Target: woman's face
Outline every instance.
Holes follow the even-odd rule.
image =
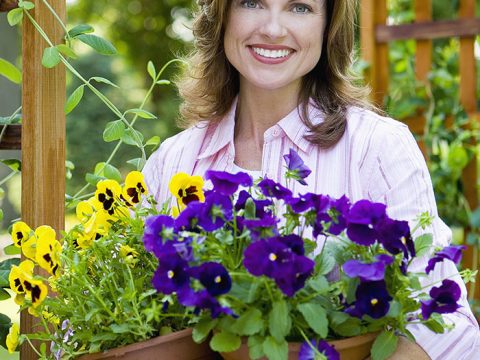
[[[231,0],[228,22],[226,26],[224,38],[224,46],[227,59],[240,72],[241,86],[247,83],[263,89],[273,90],[288,86],[299,86],[302,77],[312,70],[320,59],[323,38],[326,22],[326,15],[325,0]]]

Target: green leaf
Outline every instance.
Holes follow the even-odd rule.
[[[435,313],[431,315],[431,316],[425,323],[426,326],[431,330],[436,333],[444,333],[445,331],[445,324],[441,315],[437,313]]]
[[[20,8],[25,8],[23,9],[29,10],[33,9],[35,7],[34,3],[33,3],[29,1],[20,1],[22,2],[18,2],[20,3],[18,4]]]
[[[77,39],[93,48],[97,52],[104,55],[113,55],[117,53],[116,49],[111,43],[104,39],[95,35],[87,34],[81,34],[76,37]]]
[[[155,147],[159,145],[161,140],[159,136],[153,136],[144,144],[147,146],[153,146]]]
[[[416,238],[414,242],[416,257],[421,257],[426,254],[427,254],[432,245],[433,241],[433,239],[432,234],[428,233],[429,234],[424,234]]]
[[[0,75],[4,76],[5,77],[12,82],[18,84],[20,84],[22,80],[22,75],[21,71],[12,64],[6,60],[1,58],[0,59]]]
[[[7,336],[9,332],[9,330],[12,324],[11,319],[7,316],[1,313],[0,314],[0,345],[6,348],[6,343],[5,341]]]
[[[56,45],[56,47],[60,53],[61,53],[67,57],[74,59],[77,59],[78,57],[74,50],[68,46],[64,44],[58,44],[60,45]]]
[[[11,258],[13,259],[8,259],[1,262],[0,263],[0,288],[8,288],[10,287],[9,282],[9,276],[11,268],[14,265],[18,266],[20,262],[20,258]]]
[[[325,275],[329,273],[334,268],[335,264],[335,260],[333,256],[327,251],[323,250],[315,259],[315,272],[320,275]]]
[[[300,304],[296,307],[302,314],[304,318],[308,324],[312,329],[316,333],[322,338],[326,338],[328,333],[328,322],[326,310],[320,304],[312,303],[306,303],[304,304]]]
[[[97,82],[104,83],[108,85],[112,86],[116,88],[119,88],[119,86],[118,86],[109,80],[105,78],[101,77],[91,77],[90,80],[93,80]]]
[[[325,276],[317,276],[317,277],[309,279],[308,283],[316,292],[321,293],[325,292],[329,290],[329,284]]]
[[[114,121],[108,122],[103,133],[103,137],[104,141],[109,142],[119,140],[122,138],[125,132],[125,125],[123,121],[122,120],[118,120]]]
[[[241,338],[238,336],[231,333],[225,331],[221,331],[221,332],[214,334],[210,342],[210,346],[213,351],[222,352],[231,352],[236,350],[240,347],[241,343]]]
[[[171,81],[164,79],[162,79],[158,81],[157,80],[156,84],[161,85],[170,85],[171,83]]]
[[[269,323],[269,331],[272,336],[279,342],[283,341],[290,331],[291,327],[291,320],[289,315],[288,304],[284,300],[280,300],[273,303],[272,309],[269,314],[268,325]]]
[[[20,172],[21,170],[21,161],[17,159],[1,159],[0,162],[7,166],[11,169],[16,172]]]
[[[8,12],[7,16],[7,20],[10,26],[14,26],[21,22],[23,18],[23,9],[21,8],[16,8]]]
[[[329,312],[330,327],[338,334],[342,336],[349,337],[355,336],[360,334],[362,330],[361,320],[355,317],[351,317],[351,316],[345,313],[341,312]]]
[[[21,248],[16,247],[16,246],[12,244],[7,246],[6,246],[3,250],[6,255],[17,255],[21,254]]]
[[[132,113],[142,118],[147,119],[156,119],[157,117],[151,113],[145,110],[141,109],[130,109],[126,111],[126,115],[128,113]]]
[[[262,312],[255,308],[250,308],[245,312],[237,319],[235,321],[233,325],[230,329],[233,333],[240,335],[248,336],[249,335],[253,335],[259,332],[264,328],[264,322],[262,318]]]
[[[85,180],[90,184],[94,186],[100,181],[105,179],[104,177],[89,173],[87,173],[85,177]]]
[[[68,35],[73,38],[79,35],[87,33],[90,33],[94,31],[94,28],[91,26],[87,24],[81,24],[74,27],[70,30],[68,31]]]
[[[128,323],[124,323],[122,324],[112,324],[111,323],[110,328],[114,333],[119,334],[127,333],[131,332],[132,328],[131,327]]]
[[[253,360],[259,359],[265,355],[263,349],[263,345],[265,338],[262,336],[249,336],[248,339],[249,357]]]
[[[207,319],[209,318],[204,318],[197,323],[193,329],[192,333],[192,337],[194,341],[194,342],[199,343],[203,342],[208,336],[213,328],[215,327],[218,322],[217,320]]]
[[[265,354],[269,360],[288,360],[288,344],[285,340],[277,342],[274,337],[270,336],[265,339],[263,346],[263,350]]]
[[[79,87],[74,90],[68,98],[66,103],[65,106],[65,114],[68,114],[78,105],[82,98],[84,94],[84,86],[86,85],[80,85]]]
[[[448,153],[448,160],[447,158],[448,167],[453,170],[459,172],[464,169],[466,165],[467,165],[469,160],[467,152],[464,147],[460,144],[456,145],[452,145]]]
[[[139,171],[143,169],[143,167],[145,164],[145,160],[142,158],[137,158],[129,160],[128,159],[127,163],[132,164],[135,168],[135,169]]]
[[[143,136],[138,130],[127,128],[121,138],[122,141],[129,145],[133,145],[138,147],[141,148],[143,147]]]
[[[154,81],[156,78],[156,70],[154,65],[152,61],[148,61],[147,67],[147,71],[148,73]]]
[[[114,180],[118,182],[121,182],[122,180],[122,176],[120,172],[117,168],[112,165],[106,163],[103,171],[106,178]]]
[[[396,348],[397,348],[398,338],[393,331],[383,331],[375,340],[371,350],[371,354],[372,360],[382,360],[386,359],[395,352]]]
[[[7,291],[0,287],[0,301],[10,299],[11,296],[10,295]]]
[[[59,64],[61,60],[60,53],[56,47],[49,47],[44,49],[42,60],[42,65],[47,68],[52,68]]]

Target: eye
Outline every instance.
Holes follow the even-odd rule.
[[[245,0],[240,2],[241,6],[245,8],[252,8],[252,9],[257,7],[258,6],[258,2],[255,0]]]
[[[294,4],[293,7],[293,12],[302,14],[306,13],[311,12],[311,11],[310,7],[304,4]]]

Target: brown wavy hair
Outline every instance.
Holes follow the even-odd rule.
[[[347,120],[347,111],[349,106],[359,106],[365,108],[375,108],[367,101],[368,89],[355,83],[359,80],[350,72],[353,59],[356,0],[326,0],[327,20],[321,57],[315,68],[304,76],[298,100],[301,110],[300,117],[310,130],[305,139],[323,148],[328,148],[336,144],[344,134]],[[223,48],[225,27],[227,22],[230,0],[198,0],[198,9],[194,15],[193,32],[195,40],[193,52],[185,59],[187,63],[175,82],[183,102],[180,106],[180,126],[185,127],[191,126],[203,120],[218,121],[226,114],[239,91],[239,76],[237,71],[228,61]],[[324,114],[324,121],[315,126],[308,117],[308,104],[310,98]]]

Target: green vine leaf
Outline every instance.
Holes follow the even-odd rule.
[[[84,94],[84,86],[86,85],[81,85],[76,89],[74,90],[67,100],[67,101],[65,105],[65,114],[68,114],[78,105],[82,98]]]
[[[102,38],[95,35],[87,34],[81,34],[75,37],[77,39],[94,49],[97,52],[104,55],[115,55],[117,52],[116,48],[108,41]]]
[[[136,170],[140,171],[142,170],[144,165],[145,165],[145,160],[142,158],[137,158],[129,160],[126,162],[134,166]]]
[[[108,122],[105,129],[103,133],[103,137],[104,141],[109,142],[115,141],[121,139],[123,136],[125,132],[125,125],[122,120],[118,120],[114,121]]]
[[[128,128],[130,129],[126,129],[121,139],[124,143],[142,148],[143,146],[143,135],[138,130],[132,129]]]
[[[432,245],[433,241],[433,239],[432,234],[423,234],[415,239],[414,244],[416,255],[417,257],[421,257],[426,254],[427,254]]]
[[[372,360],[382,360],[387,359],[390,355],[394,353],[396,349],[398,341],[398,337],[394,333],[393,331],[383,331],[375,340],[372,347],[371,352]]]
[[[246,336],[253,335],[259,332],[264,328],[264,322],[262,318],[262,312],[255,308],[251,308],[246,311],[237,319],[235,321],[231,327],[230,326],[231,331],[239,335],[244,335]]]
[[[232,334],[228,332],[223,331],[215,334],[212,338],[210,342],[210,346],[212,350],[220,352],[231,352],[236,350],[240,347],[241,343],[241,339],[239,336]]]
[[[148,73],[154,81],[156,78],[156,70],[154,65],[152,61],[148,61],[147,67],[147,71]]]
[[[74,27],[70,30],[68,32],[69,37],[74,38],[82,34],[94,32],[94,28],[91,26],[87,24],[81,24]]]
[[[2,159],[0,162],[7,166],[11,169],[16,172],[20,172],[21,170],[21,161],[17,159]]]
[[[144,144],[147,146],[152,146],[156,147],[160,144],[161,140],[159,136],[153,136]]]
[[[5,290],[2,288],[0,288],[0,301],[10,299],[11,297],[9,293]]]
[[[68,57],[73,59],[77,59],[78,57],[74,50],[68,46],[64,44],[58,44],[60,45],[56,45],[56,47],[59,51],[59,52]]]
[[[142,118],[147,119],[156,119],[157,117],[153,114],[145,110],[141,109],[130,109],[126,111],[125,114],[130,113],[132,113]]]
[[[116,88],[119,88],[119,86],[118,86],[109,80],[105,78],[101,77],[93,77],[89,79],[97,82],[106,84],[112,86]]]
[[[12,244],[7,246],[3,249],[3,250],[6,255],[20,255],[21,253],[21,248],[16,247],[16,246]]]
[[[161,85],[170,85],[171,83],[171,81],[163,79],[162,79],[158,81],[157,80],[156,84]]]
[[[20,84],[22,80],[22,75],[21,71],[12,64],[6,60],[1,58],[0,59],[0,75],[1,75],[5,77],[9,80],[13,82],[13,83]]]
[[[21,22],[23,18],[23,9],[21,8],[16,8],[8,12],[7,16],[7,20],[10,26],[14,26]]]
[[[9,330],[12,324],[11,319],[7,316],[1,313],[0,314],[0,346],[2,346],[6,349],[6,343],[5,341],[7,336],[9,332]]]
[[[42,65],[47,68],[51,68],[55,67],[58,63],[60,63],[61,59],[59,50],[55,47],[47,47],[49,48],[45,48],[42,59]]]
[[[11,268],[14,265],[18,266],[20,262],[20,258],[11,258],[13,259],[8,259],[1,262],[0,263],[0,288],[10,288],[9,281],[9,276]]]
[[[34,8],[35,8],[35,6],[33,2],[27,1],[19,1],[18,5],[20,9],[21,8],[22,8],[26,10],[30,10]]]

